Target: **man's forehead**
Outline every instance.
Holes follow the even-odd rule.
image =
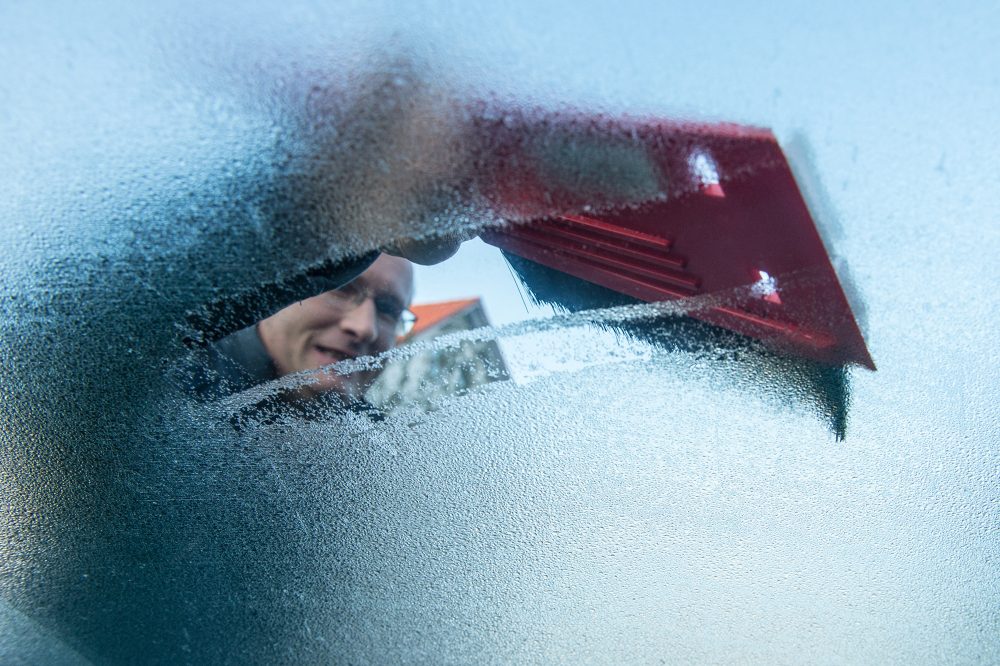
[[[412,299],[413,285],[413,272],[411,264],[408,260],[388,255],[381,255],[368,269],[358,276],[357,281],[380,293],[394,295],[407,303]]]

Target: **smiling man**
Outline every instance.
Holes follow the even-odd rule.
[[[413,270],[408,260],[383,254],[363,273],[345,286],[293,304],[257,324],[257,332],[277,376],[318,369],[346,359],[377,354],[394,347],[397,338],[412,321],[412,314],[408,309],[413,293]],[[305,393],[334,391],[351,398],[359,397],[377,375],[377,371],[358,371],[345,376],[329,370],[314,373],[311,383],[302,386]]]
[[[252,326],[226,337],[211,346],[208,365],[213,374],[207,394],[214,395],[233,393],[293,373],[316,371],[291,397],[306,398],[333,392],[350,400],[358,400],[378,374],[377,369],[340,374],[325,367],[343,360],[381,353],[393,347],[397,339],[413,322],[413,314],[407,309],[413,297],[413,268],[408,260],[383,253],[362,273],[343,286],[294,303]]]

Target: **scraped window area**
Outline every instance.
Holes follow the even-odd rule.
[[[991,124],[999,101],[995,13],[980,6],[748,7],[508,3],[500,7],[292,1],[241,7],[34,6],[9,2],[0,11],[0,173],[0,496],[0,659],[13,662],[137,663],[802,662],[986,663],[1000,660],[1000,506],[996,330],[999,235],[993,216],[999,185],[983,176],[1000,152]]]

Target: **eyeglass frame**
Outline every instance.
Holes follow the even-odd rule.
[[[387,297],[374,289],[355,280],[335,289],[327,291],[320,295],[332,305],[342,309],[345,313],[360,306],[370,297],[375,307],[376,322],[381,324],[380,316],[392,317],[392,326],[396,337],[403,337],[410,334],[418,318],[409,307],[403,305],[397,316],[379,309],[379,300]],[[397,298],[388,295],[394,302],[398,302]]]

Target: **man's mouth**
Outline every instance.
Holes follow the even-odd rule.
[[[340,350],[316,344],[313,346],[320,356],[324,358],[324,365],[327,365],[339,362],[349,358],[353,358],[354,354],[349,354]]]

